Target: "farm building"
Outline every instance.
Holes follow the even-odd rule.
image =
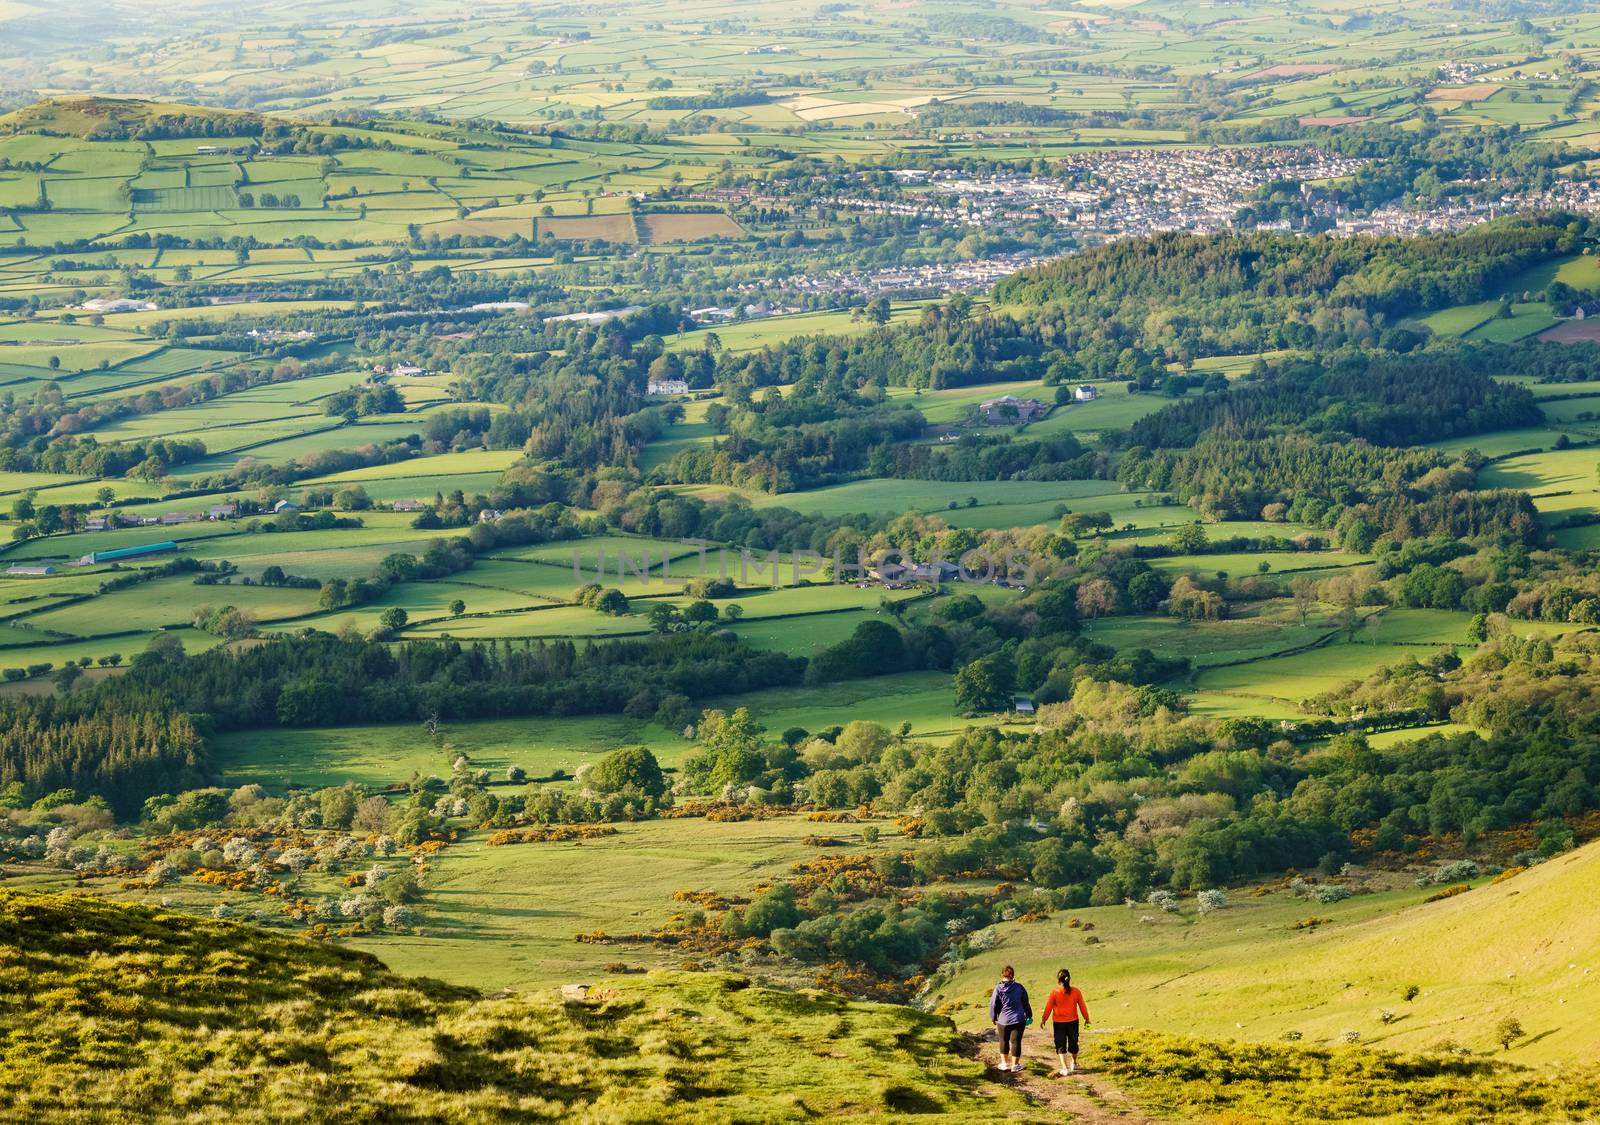
[[[917,564],[909,566],[890,561],[872,568],[871,575],[883,582],[903,582],[907,581],[942,582],[953,580],[960,574],[960,568],[955,564],[943,560]]]
[[[1014,710],[1017,714],[1028,715],[1033,715],[1035,712],[1035,706],[1033,700],[1025,697],[1016,697],[1014,700]]]
[[[81,557],[75,565],[86,566],[112,562],[119,562],[178,551],[178,543],[169,540],[149,544],[92,552]]]
[[[1013,395],[1008,394],[996,399],[980,403],[979,410],[985,421],[994,424],[1012,424],[1028,422],[1042,418],[1048,413],[1048,407],[1042,402],[1032,399],[1020,399]]]
[[[1099,397],[1099,391],[1095,386],[1088,384],[1080,384],[1076,389],[1074,395],[1075,399],[1080,402],[1093,401]]]
[[[426,506],[421,500],[415,499],[400,499],[393,502],[392,509],[397,512],[414,512],[422,510]]]
[[[650,379],[647,385],[647,393],[651,395],[679,395],[688,393],[689,388],[687,382],[681,379]]]
[[[572,313],[545,317],[544,323],[559,322],[598,323],[613,319],[624,318],[642,310],[642,306],[626,306],[615,309]]]
[[[490,523],[503,517],[503,513],[500,509],[487,508],[480,511],[477,518],[479,523]]]
[[[154,311],[157,307],[154,303],[127,298],[95,298],[83,302],[80,308],[93,313],[119,313],[137,311]]]
[[[273,513],[296,512],[300,510],[299,506],[292,501],[288,500],[279,500],[273,507]]]
[[[56,573],[55,567],[51,565],[41,565],[20,564],[7,567],[6,574],[10,576],[48,576]]]
[[[918,564],[911,569],[910,577],[918,581],[944,582],[953,580],[960,574],[960,568],[955,564],[943,560],[934,562]]]
[[[232,503],[211,506],[208,511],[208,518],[213,521],[230,519],[236,515],[238,510],[237,505]]]

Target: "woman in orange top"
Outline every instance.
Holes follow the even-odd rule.
[[[1041,1022],[1053,1021],[1054,1044],[1060,1066],[1057,1076],[1067,1076],[1076,1070],[1079,1045],[1079,1012],[1082,1016],[1083,1026],[1087,1027],[1090,1017],[1081,991],[1071,985],[1069,970],[1063,969],[1057,973],[1058,987],[1051,992],[1044,1007]],[[1069,1053],[1072,1059],[1070,1065],[1067,1060]]]

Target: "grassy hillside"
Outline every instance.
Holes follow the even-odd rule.
[[[600,989],[581,1002],[549,993],[481,999],[470,990],[390,973],[374,957],[230,924],[63,895],[35,896],[0,891],[0,1034],[5,1044],[0,1089],[6,1119],[33,1121],[378,1121],[751,1122],[821,1118],[890,1122],[905,1114],[938,1113],[955,1122],[996,1122],[1019,1117],[1028,1104],[1019,1093],[984,1087],[949,1021],[903,1009],[761,990],[732,975],[655,975]],[[1033,1109],[1030,1120],[1066,1119]]]
[[[368,955],[244,927],[78,897],[0,892],[0,973],[11,986],[0,1003],[0,1030],[7,1042],[0,1092],[16,1120],[166,1122],[198,1120],[347,1122],[478,1121],[664,1122],[899,1121],[930,1115],[954,1122],[1102,1120],[1107,1098],[1127,1121],[1152,1121],[1135,1110],[1186,1121],[1270,1122],[1317,1119],[1422,1122],[1591,1120],[1598,1096],[1583,1077],[1443,1053],[1422,1057],[1360,1047],[1261,1046],[1156,1033],[1123,1034],[1091,1051],[1095,1069],[1086,1082],[1052,1083],[1037,1075],[1005,1085],[985,1080],[967,1042],[947,1021],[909,1009],[755,988],[729,974],[653,974],[597,988],[580,1000],[551,992],[484,998],[471,990],[391,973]]]
[[[1072,916],[1096,925],[1091,946],[1064,914],[1040,923],[1007,926],[996,950],[972,961],[942,993],[949,1001],[973,1003],[984,994],[1002,962],[1014,963],[1023,981],[1042,987],[1063,963],[1073,970],[1103,1028],[1135,1027],[1268,1041],[1296,1032],[1308,1043],[1336,1044],[1353,1030],[1363,1043],[1417,1052],[1449,1043],[1479,1055],[1500,1050],[1493,1033],[1502,1018],[1518,1018],[1527,1035],[1505,1057],[1530,1064],[1590,1060],[1600,1046],[1600,922],[1591,905],[1600,898],[1600,846],[1597,842],[1497,882],[1485,880],[1466,893],[1429,903],[1438,886],[1359,895],[1334,905],[1294,897],[1282,888],[1260,898],[1234,892],[1229,907],[1201,918],[1187,901],[1178,915],[1147,906],[1076,911]],[[1308,917],[1324,920],[1316,927],[1295,928]],[[1413,1000],[1403,998],[1411,985],[1420,990]]]
[[[1440,1052],[1420,1057],[1354,1046],[1329,1049],[1209,1041],[1173,1035],[1146,1034],[1122,1037],[1109,1044],[1097,1062],[1154,1114],[1182,1121],[1234,1125],[1323,1121],[1359,1121],[1369,1125],[1476,1125],[1481,1122],[1514,1123],[1592,1122],[1600,1101],[1592,1072],[1553,1073]]]
[[[192,127],[204,121],[214,121],[219,127],[219,135],[231,135],[260,123],[259,115],[235,111],[126,98],[90,96],[74,96],[49,99],[0,116],[0,133],[38,132],[51,135],[89,138],[104,134],[109,130],[135,132],[144,127],[170,125],[181,116]]]

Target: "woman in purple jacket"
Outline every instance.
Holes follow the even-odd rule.
[[[991,1019],[999,1034],[1002,1061],[999,1068],[1002,1073],[1021,1073],[1023,1069],[1021,1061],[1021,1046],[1024,1027],[1032,1021],[1032,1011],[1026,989],[1016,981],[1013,967],[1008,965],[1002,969],[1001,980],[994,989],[990,1004]]]

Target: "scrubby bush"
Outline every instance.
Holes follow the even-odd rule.
[[[1176,895],[1166,890],[1157,890],[1150,893],[1147,900],[1150,905],[1168,913],[1177,913],[1179,909],[1179,901]]]

